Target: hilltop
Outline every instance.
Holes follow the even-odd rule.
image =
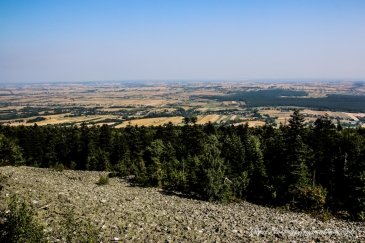
[[[65,170],[61,172],[53,170],[28,167],[7,167],[0,167],[0,173],[10,177],[4,186],[1,196],[2,201],[7,200],[11,194],[16,194],[32,205],[40,222],[44,225],[50,241],[63,241],[62,232],[58,225],[64,221],[65,215],[72,212],[75,222],[87,222],[103,242],[111,241],[130,242],[167,242],[175,241],[184,242],[235,242],[290,241],[309,242],[313,240],[340,242],[365,240],[365,223],[349,222],[336,219],[331,219],[324,221],[314,218],[307,214],[286,211],[281,209],[259,206],[244,201],[226,204],[206,202],[182,197],[178,195],[168,195],[159,188],[151,188],[133,187],[124,180],[117,178],[110,178],[108,185],[101,186],[97,185],[100,175],[106,175],[106,172],[77,171]],[[88,229],[81,227],[76,227],[77,234]]]

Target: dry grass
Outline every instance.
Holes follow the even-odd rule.
[[[324,116],[328,116],[333,118],[348,119],[352,116],[354,116],[350,113],[341,112],[323,111],[319,111],[307,109],[305,109],[304,111],[303,109],[303,114],[313,116],[320,117]]]
[[[103,124],[102,121],[106,119],[115,119],[119,118],[118,116],[110,115],[92,115],[82,116],[72,117],[68,117],[66,116],[71,114],[58,114],[56,115],[51,115],[43,116],[46,120],[35,122],[27,123],[26,121],[36,118],[37,117],[32,117],[25,119],[24,118],[24,122],[15,122],[11,120],[7,121],[3,121],[5,122],[12,126],[24,125],[25,126],[33,126],[35,123],[40,126],[47,125],[51,125],[69,123],[80,124],[84,122],[87,123],[91,122],[98,123],[99,125]],[[107,123],[110,124],[115,124],[113,123]],[[101,122],[100,124],[97,122]]]
[[[220,115],[212,114],[213,115],[199,116],[198,115],[198,119],[197,124],[205,124],[209,122],[213,123],[217,122],[220,118],[221,117]]]
[[[183,124],[182,123],[182,121],[183,117],[179,116],[175,116],[177,117],[167,117],[149,118],[137,119],[129,121],[124,122],[121,124],[116,126],[116,128],[122,128],[128,126],[126,125],[130,125],[135,126],[135,125],[142,126],[158,126],[166,124],[170,122],[175,125]]]
[[[247,120],[249,121],[245,121],[233,124],[236,126],[241,125],[245,125],[247,123],[249,127],[255,127],[264,126],[266,123],[264,121],[252,120]]]
[[[312,122],[321,117],[327,116],[331,119],[338,119],[346,121],[351,120],[356,121],[360,120],[357,118],[365,116],[365,114],[361,113],[350,113],[342,112],[324,111],[320,111],[308,109],[305,109],[301,111],[304,115],[307,122]],[[258,112],[263,115],[267,115],[271,117],[276,117],[276,121],[279,125],[280,123],[284,125],[286,125],[293,111],[289,111],[277,109],[263,109]]]
[[[225,122],[229,120],[230,116],[225,115],[221,115],[219,119],[215,122],[220,123],[221,123]]]
[[[258,112],[263,115],[268,115],[272,117],[290,117],[290,115],[294,112],[292,111],[283,111],[279,109],[263,109]]]
[[[125,127],[128,125],[136,126],[134,125],[143,126],[157,126],[166,124],[170,122],[175,125],[181,125],[182,123],[183,117],[179,116],[175,116],[177,117],[166,117],[150,118],[146,118],[138,119],[127,121],[122,124],[116,126],[116,128],[120,128]],[[230,117],[232,116],[223,115],[211,114],[213,115],[198,116],[198,119],[197,124],[205,124],[209,122],[214,123],[218,123],[227,121],[233,118]]]

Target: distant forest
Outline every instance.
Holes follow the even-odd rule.
[[[114,175],[128,178],[132,184],[139,186],[150,186],[159,187],[169,191],[199,198],[203,200],[227,202],[237,200],[245,200],[261,204],[275,206],[283,206],[310,211],[315,210],[331,210],[352,219],[365,220],[365,128],[344,129],[339,125],[335,125],[325,117],[317,120],[313,126],[305,126],[302,114],[297,109],[291,117],[288,125],[277,128],[268,125],[256,128],[250,128],[246,125],[234,126],[224,125],[216,126],[212,124],[197,125],[195,118],[184,118],[185,126],[175,126],[171,124],[155,127],[143,127],[131,126],[121,129],[112,128],[105,125],[89,127],[85,125],[77,126],[0,126],[0,165],[24,165],[48,168],[109,171]]]
[[[326,97],[320,98],[307,98],[307,93],[303,91],[288,90],[280,89],[275,89],[271,90],[245,91],[234,92],[221,96],[211,96],[205,95],[192,97],[195,98],[212,99],[220,101],[245,101],[248,107],[283,106],[310,107],[309,108],[352,112],[365,112],[365,96],[330,94]]]

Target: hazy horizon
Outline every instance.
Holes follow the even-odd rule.
[[[338,0],[278,1],[261,0],[198,1],[115,1],[80,0],[74,1],[14,0],[0,2],[0,83],[84,82],[201,81],[251,81],[274,80],[310,81],[365,80],[365,14],[365,1],[354,0],[342,1]]]

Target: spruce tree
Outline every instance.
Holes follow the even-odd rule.
[[[305,125],[305,121],[304,116],[305,115],[301,114],[299,109],[295,109],[292,115],[290,115],[289,124],[289,128],[294,132],[299,132],[303,129]]]
[[[205,143],[203,152],[201,158],[203,164],[204,172],[204,176],[202,184],[203,194],[204,198],[210,201],[216,200],[221,201],[228,200],[230,196],[230,185],[226,183],[225,178],[225,171],[223,159],[220,156],[220,151],[217,137],[213,135],[208,137],[208,141]]]
[[[155,186],[159,186],[161,188],[164,177],[164,172],[161,161],[160,160],[165,148],[163,141],[158,139],[158,140],[153,141],[150,146],[147,147],[144,158],[145,160],[146,165],[148,174],[150,178],[150,185]]]
[[[258,137],[251,135],[248,140],[248,144],[246,148],[246,154],[248,163],[248,167],[247,169],[250,182],[248,185],[248,196],[251,200],[258,201],[262,202],[268,194],[268,188],[269,188],[266,171],[265,164],[264,164],[260,141]]]
[[[4,135],[0,134],[0,166],[9,165],[13,165],[17,166],[22,165],[26,162],[23,158],[20,147],[15,143],[11,140],[5,137]]]

